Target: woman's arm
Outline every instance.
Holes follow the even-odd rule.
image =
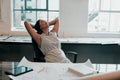
[[[55,19],[49,22],[50,27],[52,25],[54,25],[53,30],[52,28],[51,32],[55,32],[58,33],[59,27],[59,20],[57,19]]]
[[[29,24],[33,27],[31,28],[35,28],[35,25],[33,24]]]
[[[31,37],[35,40],[39,47],[40,45],[41,47],[41,38],[39,34],[35,32],[36,31],[32,28],[31,24],[26,21],[25,20],[24,24],[27,30]]]

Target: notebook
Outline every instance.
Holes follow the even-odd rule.
[[[98,72],[98,71],[91,68],[83,64],[77,64],[79,65],[75,65],[68,68],[68,72],[72,73],[79,76],[85,76],[94,74]]]

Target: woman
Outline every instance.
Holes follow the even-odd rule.
[[[43,20],[38,20],[36,23],[34,27],[36,27],[34,28],[40,32],[36,33],[34,29],[33,29],[31,24],[26,21],[24,23],[25,26],[30,35],[36,42],[39,47],[45,56],[45,61],[48,62],[56,62],[67,63],[71,63],[71,62],[65,55],[62,49],[61,48],[61,44],[57,37],[57,35],[59,27],[59,21],[56,17],[56,19],[49,22],[47,22]],[[49,26],[52,26],[50,25],[54,25],[53,29],[49,32],[49,29],[48,31]]]

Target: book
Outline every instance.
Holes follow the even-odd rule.
[[[91,68],[83,64],[77,64],[79,65],[70,66],[68,69],[68,71],[74,74],[82,77],[82,76],[93,75],[91,74],[95,74],[99,71],[92,69],[94,68]]]

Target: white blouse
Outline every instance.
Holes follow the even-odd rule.
[[[45,56],[46,63],[47,62],[54,62],[67,63],[71,63],[71,62],[65,55],[62,49],[61,48],[61,44],[57,37],[57,34],[54,32],[49,32],[49,35],[47,35],[43,33],[41,35],[41,41],[42,39],[41,43],[41,47],[40,48],[43,53]]]

